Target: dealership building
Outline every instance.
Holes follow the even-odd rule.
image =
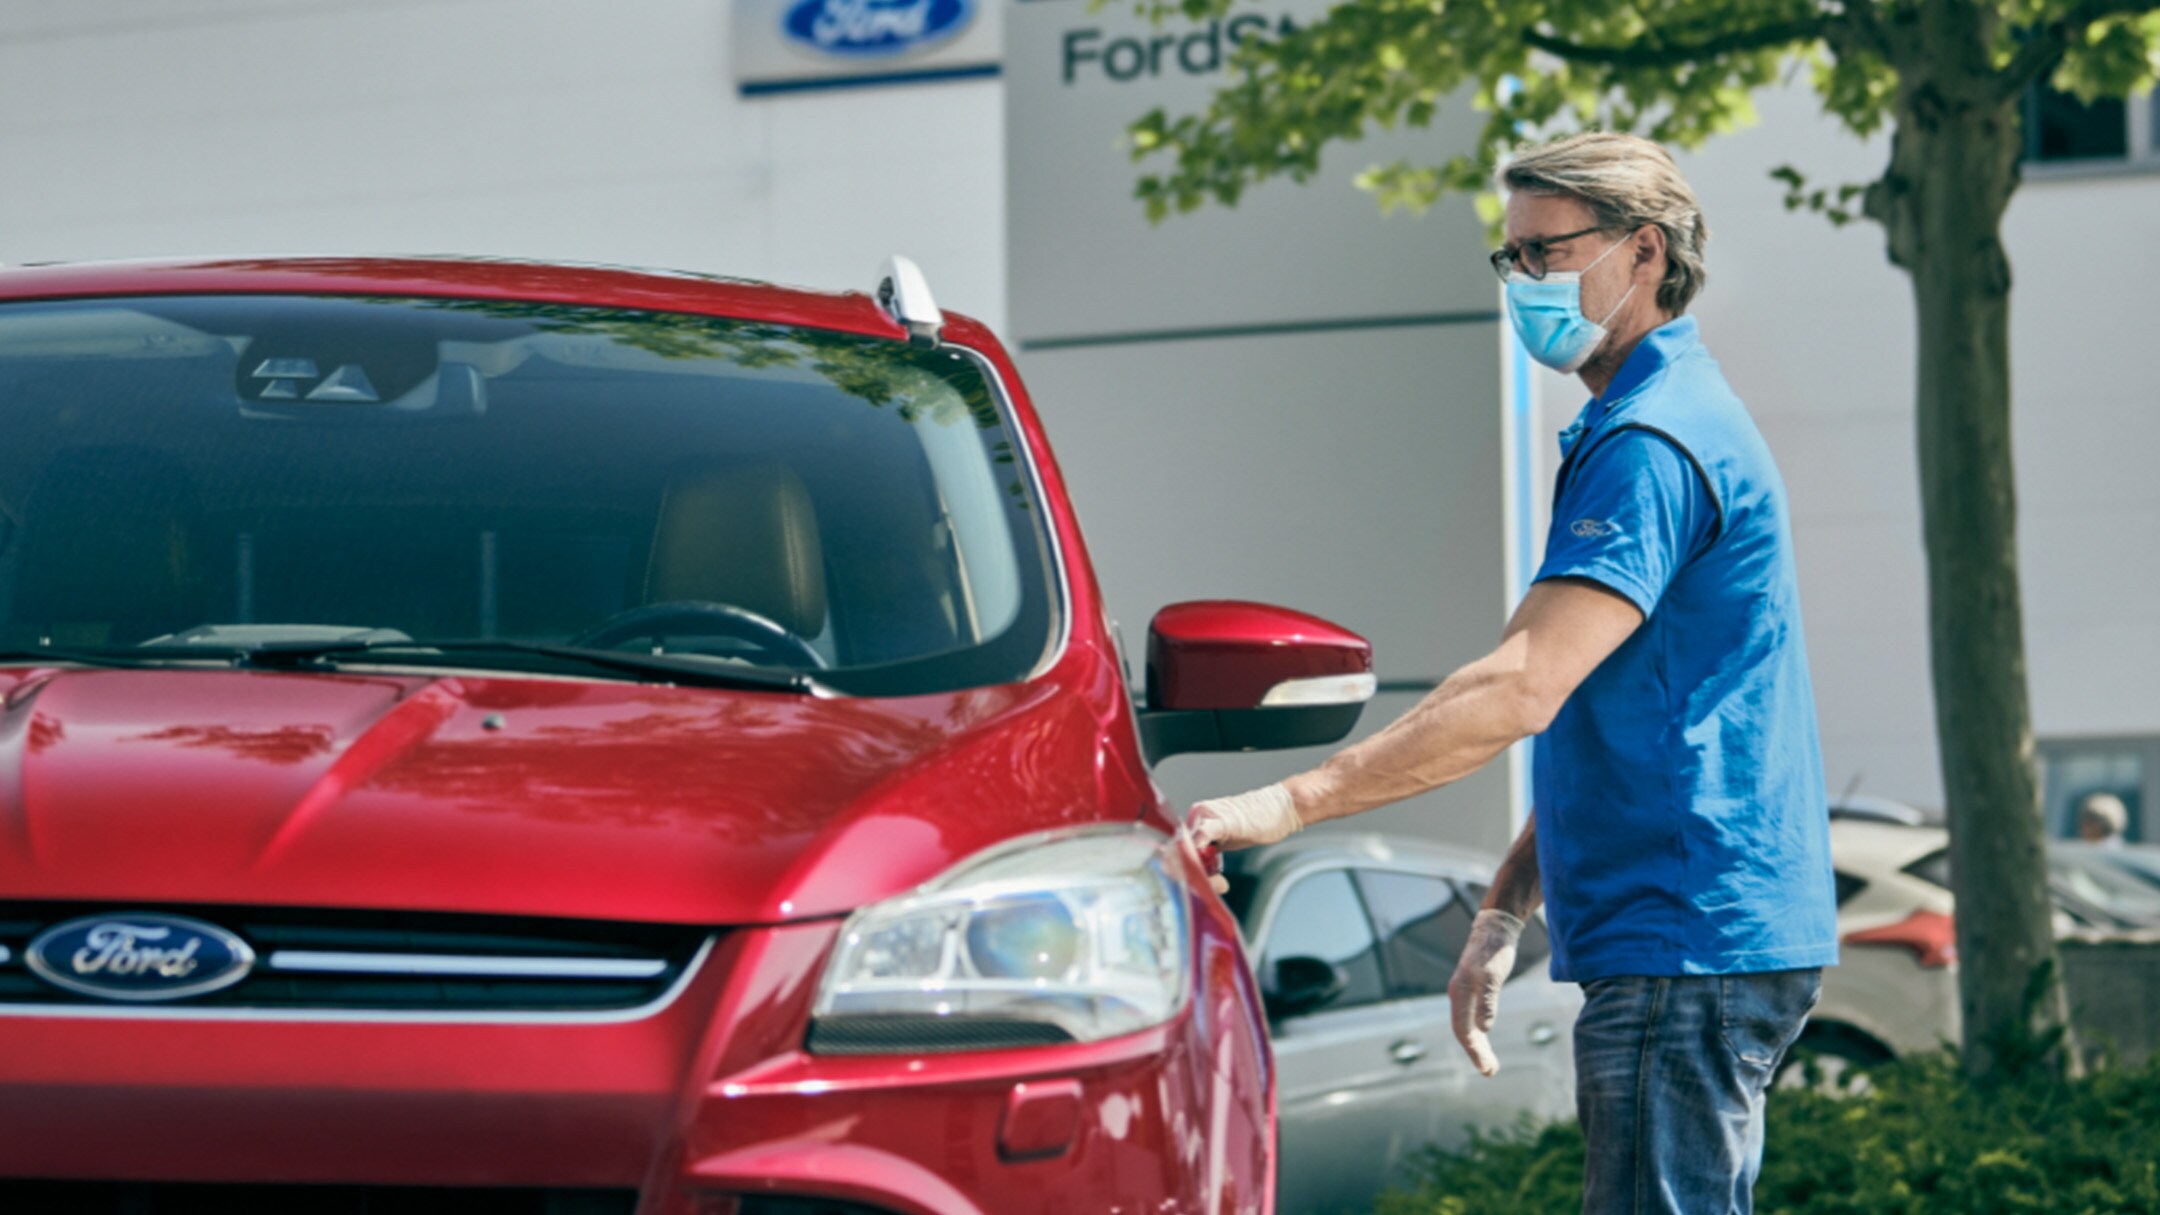
[[[885,256],[904,252],[922,265],[941,305],[989,321],[1015,350],[1072,488],[1097,568],[1135,654],[1154,611],[1178,599],[1246,597],[1311,610],[1371,637],[1384,687],[1360,729],[1382,726],[1436,679],[1488,649],[1537,563],[1560,429],[1583,403],[1580,386],[1531,367],[1512,346],[1481,225],[1464,199],[1417,218],[1384,216],[1349,180],[1364,165],[1459,151],[1476,127],[1466,106],[1447,107],[1432,128],[1333,149],[1321,177],[1150,226],[1136,202],[1123,128],[1146,111],[1202,106],[1235,45],[1321,12],[1312,0],[1263,0],[1216,22],[1152,26],[1123,6],[1061,0],[663,0],[607,7],[569,0],[87,0],[0,10],[0,262],[210,253],[468,253],[673,267],[863,290]],[[1909,281],[1886,261],[1879,229],[1788,212],[1770,170],[1789,163],[1820,183],[1865,182],[1880,173],[1888,141],[1845,135],[1799,85],[1760,97],[1760,123],[1681,158],[1711,225],[1709,288],[1695,307],[1706,341],[1769,439],[1789,484],[1830,788],[1927,805],[1939,802],[1913,419],[1914,327]],[[2026,178],[2005,223],[2015,282],[2012,353],[2028,671],[2052,828],[2086,791],[2114,790],[2133,808],[2133,834],[2160,840],[2160,414],[2144,353],[2160,311],[2160,122],[2153,97],[2090,108],[2034,97]],[[1526,809],[1527,766],[1520,753],[1451,789],[1352,822],[1498,848]],[[1179,800],[1250,788],[1317,760],[1319,752],[1172,759],[1158,779]]]

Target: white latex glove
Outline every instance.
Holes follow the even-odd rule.
[[[1187,817],[1184,832],[1195,848],[1203,852],[1210,847],[1235,849],[1275,843],[1303,827],[1287,787],[1278,783],[1234,796],[1197,802]],[[1228,891],[1228,882],[1219,876],[1211,876],[1210,883],[1219,894]]]
[[[1487,1037],[1495,1021],[1501,989],[1514,968],[1523,921],[1503,910],[1480,909],[1448,988],[1455,1035],[1480,1073],[1489,1077],[1496,1074],[1500,1065]]]
[[[1229,797],[1207,800],[1195,804],[1187,818],[1187,828],[1197,844],[1215,843],[1227,849],[1238,849],[1273,843],[1285,838],[1303,827],[1289,791],[1282,783]]]

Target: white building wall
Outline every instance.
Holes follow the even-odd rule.
[[[1229,23],[1171,21],[1158,29],[1130,10],[1072,0],[1035,0],[1015,7],[1006,20],[1007,223],[1014,345],[1088,531],[1092,559],[1137,664],[1155,612],[1176,601],[1240,597],[1312,612],[1365,635],[1385,690],[1363,712],[1357,734],[1374,733],[1416,704],[1424,686],[1486,652],[1499,638],[1510,601],[1498,286],[1486,267],[1483,228],[1466,206],[1417,220],[1384,218],[1348,179],[1372,160],[1440,155],[1471,140],[1475,116],[1455,111],[1434,126],[1332,150],[1313,187],[1270,183],[1232,209],[1213,207],[1150,227],[1132,194],[1135,169],[1122,142],[1126,125],[1156,106],[1188,111],[1230,78],[1218,54]],[[1521,783],[1498,763],[1451,787],[1342,824],[1498,849],[1510,839]],[[1263,785],[1325,760],[1332,748],[1178,757],[1156,770],[1165,793],[1180,804]],[[1326,0],[1268,0],[1241,6],[1237,22],[1311,20]]]
[[[995,79],[741,98],[731,78],[727,0],[649,0],[613,5],[555,0],[72,0],[0,7],[0,255],[6,263],[199,253],[452,253],[561,258],[721,272],[821,287],[868,287],[883,258],[904,251],[923,263],[947,306],[1003,324],[1001,96]]]

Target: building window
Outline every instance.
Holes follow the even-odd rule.
[[[2075,838],[2079,805],[2087,795],[2104,792],[2121,798],[2128,813],[2125,838],[2134,842],[2160,839],[2160,825],[2153,808],[2160,805],[2160,737],[2131,737],[2123,738],[2082,738],[2041,740],[2038,745],[2048,835],[2058,838]]]
[[[2072,94],[2055,90],[2042,83],[2028,91],[2023,108],[2024,161],[2029,164],[2083,163],[2106,162],[2160,164],[2160,91],[2129,98],[2101,98],[2088,105]]]

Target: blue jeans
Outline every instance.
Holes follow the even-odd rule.
[[[1765,1089],[1821,995],[1820,969],[1755,974],[1611,978],[1583,983],[1585,1002],[1574,1029],[1579,1119],[1587,1142],[1584,1215],[1752,1215],[1752,1187],[1762,1162]]]

